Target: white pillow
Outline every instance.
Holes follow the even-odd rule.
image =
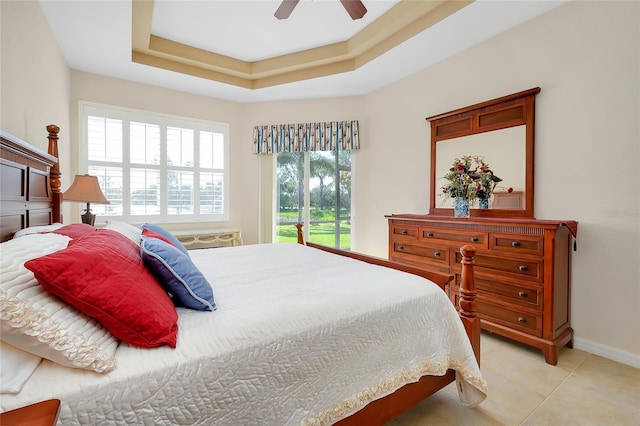
[[[18,393],[37,367],[42,359],[41,357],[18,349],[4,342],[0,341],[0,393]]]
[[[70,238],[59,234],[32,234],[4,242],[0,246],[0,331],[3,341],[23,350],[66,366],[91,370],[102,373],[110,372],[115,366],[115,354],[118,342],[99,322],[83,314],[75,308],[43,289],[36,280],[32,272],[23,267],[26,261],[66,248]]]
[[[61,223],[54,223],[50,225],[46,225],[34,226],[30,227],[19,230],[14,234],[13,238],[18,238],[23,236],[32,234],[36,233],[47,232],[53,231],[60,228],[65,225]]]
[[[125,236],[133,241],[136,245],[140,246],[141,239],[142,229],[128,223],[118,221],[108,220],[107,221],[104,229],[109,229],[117,232]]]

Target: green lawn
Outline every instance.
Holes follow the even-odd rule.
[[[333,247],[335,244],[335,223],[321,223],[319,224],[311,224],[309,231],[309,241],[316,243]],[[289,225],[279,225],[277,228],[278,242],[297,242],[297,229],[294,223]],[[340,227],[340,248],[346,249],[350,248],[350,224],[343,223]]]
[[[309,235],[309,241],[315,243],[335,247],[335,212],[332,210],[320,210],[316,208],[312,208],[310,212],[310,219],[313,221],[328,221],[325,223],[310,224]],[[295,225],[298,219],[298,211],[282,211],[278,213],[280,222],[295,222],[291,224],[279,225],[277,227],[278,242],[297,242],[297,229]],[[350,225],[346,222],[341,222],[340,229],[340,248],[345,249],[350,248]],[[348,217],[350,212],[343,210],[341,217]]]

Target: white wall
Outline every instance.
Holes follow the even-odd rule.
[[[78,99],[231,123],[231,213],[233,225],[241,227],[246,244],[262,240],[260,200],[271,196],[260,192],[260,159],[251,153],[252,125],[318,120],[360,119],[362,148],[355,156],[354,185],[355,234],[353,244],[356,250],[380,256],[387,256],[387,213],[427,213],[429,195],[429,128],[424,117],[538,86],[542,88],[536,107],[536,191],[535,216],[541,219],[573,219],[579,221],[578,248],[573,257],[572,320],[576,335],[576,346],[640,367],[640,191],[638,186],[640,99],[640,2],[590,2],[574,1],[366,97],[250,104],[244,105],[73,71],[70,79],[36,2],[2,2],[2,128],[32,142],[44,136],[44,126],[52,121],[62,127],[64,141],[73,140],[73,152],[77,146],[77,105]],[[64,180],[77,171],[77,156],[72,162],[68,146],[61,152]]]
[[[426,117],[537,86],[542,89],[536,100],[536,141],[535,216],[540,219],[573,219],[579,221],[578,251],[573,254],[572,320],[577,345],[640,367],[640,190],[638,185],[640,100],[640,2],[577,2],[570,3],[368,96],[367,103],[368,132],[357,169],[357,181],[366,184],[356,188],[356,203],[359,212],[355,245],[359,250],[381,256],[386,256],[387,227],[382,213],[424,213],[428,211],[429,132]]]

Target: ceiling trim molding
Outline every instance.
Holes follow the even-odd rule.
[[[257,89],[355,70],[473,2],[473,0],[457,0],[419,1],[403,0],[365,28],[346,41],[257,61],[250,62],[212,52],[156,36],[151,34],[154,0],[132,0],[132,61],[142,64],[251,89]]]

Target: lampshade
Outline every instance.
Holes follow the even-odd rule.
[[[90,203],[109,204],[100,187],[97,177],[84,174],[86,175],[76,175],[72,184],[69,188],[63,195],[63,200],[66,201],[86,202],[86,211],[81,217],[83,223],[88,224],[93,226],[95,222],[95,214],[91,213]]]
[[[96,176],[91,176],[86,174],[84,175],[76,175],[72,184],[69,188],[63,195],[63,200],[68,201],[72,201],[103,204],[109,204],[109,202],[104,195],[100,188],[98,180]]]

